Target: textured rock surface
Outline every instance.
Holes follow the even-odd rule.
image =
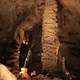
[[[48,27],[50,26],[46,27],[43,27],[41,31],[41,26],[39,26],[39,28],[35,28],[37,27],[35,24],[40,24],[40,22],[42,22],[42,17],[45,3],[43,2],[46,0],[15,0],[17,1],[11,0],[1,0],[0,3],[0,36],[0,56],[4,53],[5,55],[5,52],[10,50],[10,44],[12,44],[14,36],[14,33],[17,26],[19,28],[26,31],[32,29],[34,25],[35,26],[36,26],[33,30],[32,34],[31,32],[32,38],[32,44],[35,43],[35,44],[32,49],[32,58],[35,58],[35,57],[40,58],[42,53],[41,51],[42,49],[41,38],[42,40],[41,36],[45,33],[48,37],[49,33],[48,34],[49,30]],[[72,71],[78,70],[79,72],[80,68],[80,64],[79,63],[80,59],[79,55],[80,51],[80,38],[79,40],[80,34],[80,10],[79,12],[80,6],[80,1],[78,0],[58,0],[59,2],[58,8],[59,8],[58,14],[56,14],[56,11],[57,7],[55,10],[53,8],[52,12],[50,12],[51,15],[49,15],[49,12],[53,6],[49,6],[51,7],[47,14],[44,18],[46,18],[46,16],[49,16],[46,20],[49,18],[50,19],[52,16],[54,19],[54,15],[58,15],[59,16],[58,20],[59,28],[58,27],[59,32],[58,36],[59,36],[59,40],[61,44],[60,51],[61,54],[66,56],[67,67]],[[57,37],[57,36],[53,34],[56,29],[53,30],[53,28],[56,24],[53,21],[53,20],[49,20],[51,21],[55,24],[54,25],[53,27],[51,25],[50,31],[51,31],[50,35],[54,36],[52,37],[50,36],[51,39],[45,38],[46,40],[51,41],[51,43],[53,46],[50,46],[49,51],[50,54],[43,57],[50,57],[50,62],[51,66],[53,63],[53,62],[51,62],[52,59],[54,61],[52,55],[54,56],[56,56],[50,53],[54,52],[50,49],[52,48],[55,51],[53,48],[57,43],[56,42],[54,43],[56,44],[52,43],[54,40],[51,38]],[[47,46],[46,49],[43,50],[44,53],[48,53],[48,46],[50,45],[45,45],[43,41],[43,46]],[[41,62],[41,59],[38,60],[36,59],[34,61],[33,59],[34,66],[32,65],[33,67],[39,62],[37,61]],[[43,63],[45,67],[47,65],[48,65],[49,61],[48,64],[45,59]],[[44,33],[43,34],[40,32],[44,31]],[[56,17],[54,20],[56,23]],[[72,70],[71,69],[72,66],[74,66]],[[43,21],[46,25],[47,26],[47,23],[46,23]],[[54,12],[54,14],[53,14],[53,10]],[[47,29],[46,31],[44,30]],[[36,49],[39,48],[41,49]],[[36,2],[36,6],[35,4]],[[48,20],[47,22],[49,22]],[[38,33],[38,37],[37,35]],[[19,37],[18,35],[17,37]],[[75,61],[75,65],[74,63]],[[55,6],[56,8],[56,5]],[[55,40],[56,41],[56,38]]]
[[[79,75],[80,71],[80,63],[79,65],[80,57],[80,53],[79,55],[80,51],[80,45],[79,47],[80,43],[80,37],[79,39],[80,35],[80,10],[79,12],[80,4],[79,6],[80,2],[79,0],[74,1],[76,0],[59,0],[62,2],[60,2],[62,6],[62,7],[59,11],[59,17],[60,15],[59,22],[59,26],[60,24],[59,29],[60,33],[59,31],[59,37],[61,44],[61,48],[60,50],[62,55],[64,55],[66,59],[67,68],[73,73]]]
[[[9,1],[4,0],[2,1],[0,1],[0,35],[1,33],[0,39],[0,43],[3,42],[7,41],[12,40],[12,37],[10,36],[13,36],[14,29],[15,29],[14,25],[16,18],[15,8],[14,4],[14,0],[7,0]]]
[[[8,1],[4,0],[2,1],[0,1],[0,55],[3,54],[5,54],[6,48],[8,45],[8,44],[12,43],[15,30],[16,26],[15,28],[16,15],[15,11],[14,0],[6,0]]]
[[[44,12],[43,17],[42,32],[42,50],[43,48],[42,57],[41,57],[43,69],[52,71],[52,72],[56,70],[57,62],[57,55],[58,43],[59,45],[58,40],[58,35],[57,37],[58,29],[58,25],[57,20],[58,22],[57,16],[58,6],[56,1],[54,0],[55,1],[52,0],[48,1],[50,0],[46,0],[46,3]]]

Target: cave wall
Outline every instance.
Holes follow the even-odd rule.
[[[60,5],[61,7],[59,9],[59,14],[58,12],[59,16],[59,34],[58,34],[61,46],[60,44],[60,52],[64,57],[65,55],[66,61],[66,65],[69,70],[75,74],[78,74],[79,76],[80,71],[80,63],[79,65],[80,57],[80,53],[79,55],[80,51],[80,10],[79,12],[80,5],[80,1],[78,0],[74,1],[76,0],[60,0]],[[79,73],[77,73],[78,71]]]
[[[58,14],[59,18],[58,16],[59,26],[59,32],[58,34],[60,43],[62,44],[60,46],[61,50],[61,54],[65,56],[66,56],[66,60],[68,60],[67,63],[70,64],[72,64],[70,65],[75,67],[73,68],[78,68],[79,70],[80,66],[79,61],[80,61],[79,56],[80,48],[79,44],[80,46],[80,26],[79,28],[80,24],[80,10],[79,12],[80,6],[80,1],[78,0],[58,0],[59,2],[59,9]],[[38,1],[43,1],[41,0],[34,0],[36,1],[36,5],[34,7],[35,2],[31,0],[6,0],[8,1],[4,0],[1,0],[0,3],[0,35],[1,33],[0,38],[0,53],[1,51],[0,56],[3,53],[6,48],[8,44],[12,42],[14,38],[14,34],[16,29],[16,27],[20,27],[21,23],[22,25],[24,21],[26,26],[27,17],[30,18],[27,16],[30,16],[31,18],[32,14],[39,23],[40,17],[42,18],[42,12],[36,12],[35,11],[40,8],[40,3],[39,5]],[[35,34],[36,32],[37,31],[33,31],[35,35],[34,39],[37,34]],[[35,9],[35,8],[36,6],[38,7],[39,7],[39,8]],[[34,49],[33,52],[36,52]],[[43,8],[42,6],[41,11],[42,11],[42,7]],[[37,18],[35,17],[36,15],[37,17]],[[77,66],[75,66],[76,63]],[[39,13],[39,15],[37,14]],[[75,61],[75,64],[74,63]]]
[[[8,66],[14,69],[15,66],[15,68],[14,73],[15,71],[15,70],[19,68],[19,54],[17,49],[16,48],[16,44],[14,40],[14,39],[16,40],[19,36],[18,34],[15,39],[15,37],[14,37],[16,33],[17,28],[20,29],[24,29],[25,32],[30,30],[31,31],[33,30],[31,29],[35,26],[36,26],[32,33],[34,35],[32,36],[34,41],[35,40],[37,39],[37,43],[35,43],[36,45],[32,50],[33,53],[35,53],[36,57],[37,56],[36,54],[39,53],[39,54],[41,53],[39,49],[37,49],[37,52],[35,47],[37,47],[38,41],[41,45],[41,40],[40,42],[41,38],[40,39],[41,35],[41,27],[35,28],[39,25],[36,25],[41,21],[42,17],[43,8],[44,6],[44,2],[43,4],[41,3],[45,1],[44,0],[38,1],[40,0],[7,0],[9,1],[4,0],[2,1],[0,1],[0,18],[1,16],[0,23],[0,30],[1,34],[0,39],[0,62],[7,65]],[[42,7],[39,6],[42,4]],[[38,61],[40,62],[40,58]],[[32,64],[33,68],[35,65],[34,66]],[[41,46],[42,45],[38,46],[41,47]],[[40,57],[36,58],[38,59]],[[37,24],[34,23],[36,22]],[[39,42],[38,40],[39,37]],[[34,63],[35,64],[36,64],[36,62]],[[38,37],[37,35],[38,33]],[[34,60],[32,61],[34,62]]]
[[[16,27],[15,26],[16,20],[16,16],[15,9],[14,0],[1,0],[0,3],[0,55],[5,53],[6,49],[7,46],[8,48],[8,44],[11,43],[12,43],[15,29]]]
[[[12,38],[10,37],[13,36],[13,32],[15,27],[14,28],[14,24],[16,20],[16,15],[15,11],[14,0],[7,0],[9,1],[4,0],[2,1],[0,1],[0,35],[1,33],[0,39],[0,43],[3,42],[5,42],[8,38],[8,40]],[[8,34],[9,34],[9,35],[8,36]]]

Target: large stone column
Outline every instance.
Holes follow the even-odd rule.
[[[58,29],[58,21],[57,16],[58,6],[56,0],[46,0],[46,3],[44,12],[43,17],[42,32],[42,50],[43,48],[42,56],[42,60],[41,58],[42,62],[42,65],[44,70],[49,70],[49,72],[53,72],[56,71],[57,63],[57,56],[58,54],[57,53],[59,45],[58,36],[57,37]]]

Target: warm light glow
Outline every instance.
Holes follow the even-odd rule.
[[[21,68],[20,76],[24,79],[24,78],[28,80],[30,77],[28,73],[28,68],[22,67],[24,68]]]
[[[21,67],[21,72],[19,73],[24,73],[28,71],[28,69],[23,67],[22,69]]]

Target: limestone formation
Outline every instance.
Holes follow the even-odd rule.
[[[0,65],[0,80],[17,80],[17,77],[16,79],[15,75],[12,74],[7,67],[1,64]]]

